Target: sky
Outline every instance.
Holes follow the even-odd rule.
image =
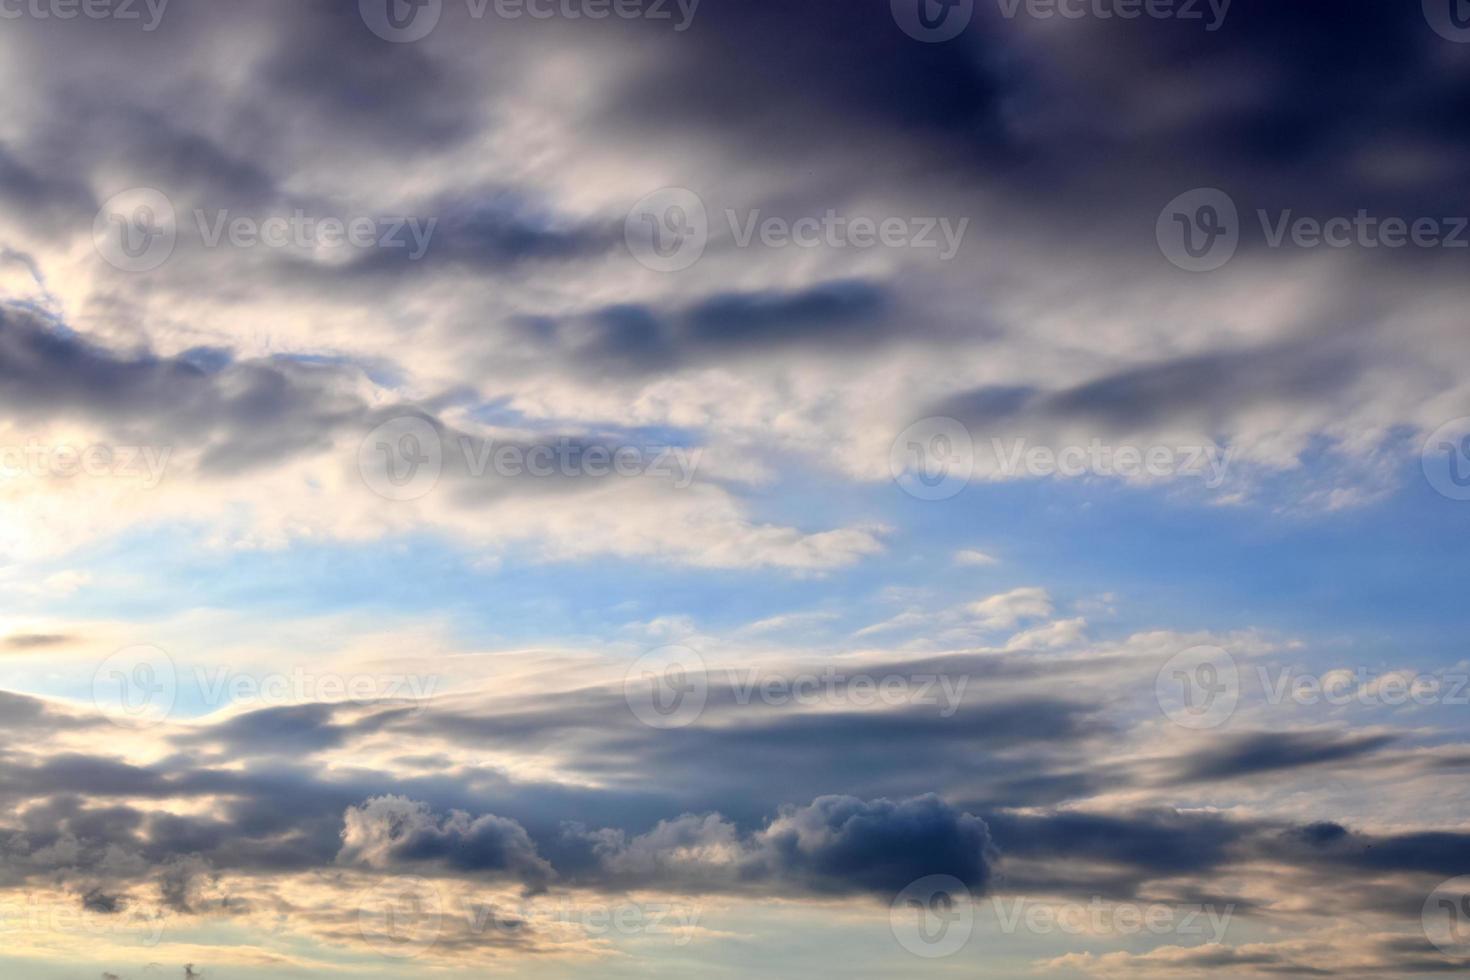
[[[1147,978],[1462,975],[1470,965],[1470,696],[1465,538],[1470,528],[1470,197],[1470,8],[1461,0],[1368,4],[1195,0],[0,0],[0,974],[25,980],[801,977]]]

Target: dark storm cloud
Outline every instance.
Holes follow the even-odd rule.
[[[188,741],[219,744],[232,755],[242,756],[320,752],[343,744],[350,730],[347,726],[332,723],[336,710],[327,704],[304,704],[265,708],[237,715],[196,736]]]
[[[1132,367],[1068,388],[1047,392],[1028,387],[989,386],[951,396],[930,407],[935,414],[955,417],[980,433],[1000,425],[1061,420],[1088,420],[1108,431],[1183,422],[1209,433],[1242,409],[1309,405],[1345,393],[1368,370],[1368,357],[1319,338],[1310,342],[1283,344],[1248,350],[1200,354]]]
[[[28,166],[14,155],[4,144],[0,142],[0,207],[40,228],[45,233],[52,234],[67,226],[91,221],[96,205],[87,187],[75,179]]]
[[[1158,810],[1125,815],[1107,815],[1073,812],[1046,814],[985,813],[985,819],[1003,855],[1032,859],[1051,859],[1061,862],[1116,864],[1136,874],[1167,877],[1212,869],[1228,860],[1234,846],[1251,836],[1252,827],[1215,815]]]
[[[105,914],[114,914],[122,910],[124,905],[119,896],[107,894],[99,889],[92,889],[82,896],[82,905],[84,909]]]
[[[534,843],[519,822],[491,814],[473,816],[462,811],[452,811],[445,817],[436,817],[425,804],[392,795],[372,799],[347,811],[339,862],[385,868],[435,864],[460,872],[505,872],[516,876],[532,888],[542,888],[554,876],[550,865],[537,854]]]
[[[698,724],[667,731],[652,730],[636,720],[620,690],[590,689],[541,696],[528,703],[508,703],[486,711],[439,702],[430,710],[359,722],[403,737],[447,739],[466,748],[572,753],[563,764],[621,792],[654,790],[665,804],[693,811],[716,810],[747,828],[764,819],[772,803],[816,795],[913,796],[933,790],[936,770],[981,786],[997,783],[997,793],[1021,806],[1055,801],[1065,786],[1083,787],[1100,778],[1116,786],[1135,777],[1113,767],[1087,776],[1065,771],[1051,778],[1051,769],[1068,764],[1057,759],[1114,730],[1093,704],[1041,697],[1020,697],[999,703],[959,698],[951,704],[940,688],[928,693],[934,703],[895,706],[881,711],[831,710],[816,712],[766,707],[743,685],[757,682],[747,677],[728,682],[715,675],[708,685],[705,709]],[[747,759],[739,771],[709,767],[708,758]],[[648,787],[641,772],[650,767],[669,777]],[[908,676],[915,668],[894,666],[873,676]],[[994,676],[1001,666],[977,669],[977,676]],[[1018,769],[1030,772],[1030,786],[1016,779]],[[972,658],[941,658],[949,665]],[[798,756],[789,751],[796,743],[805,748]],[[833,697],[849,696],[840,684]]]
[[[860,280],[826,282],[793,291],[767,290],[721,293],[673,310],[643,304],[620,304],[569,319],[534,317],[521,320],[526,335],[549,342],[588,371],[647,374],[733,358],[766,350],[805,347],[839,354],[872,346],[888,337],[888,316],[895,299],[886,285]]]
[[[193,349],[174,355],[109,350],[62,326],[14,306],[0,306],[0,405],[22,421],[85,420],[106,429],[117,442],[170,451],[198,450],[198,472],[205,476],[233,475],[331,449],[345,436],[353,449],[376,425],[411,414],[430,423],[443,441],[446,490],[462,505],[484,504],[505,495],[585,491],[615,476],[610,466],[602,465],[603,476],[565,472],[559,463],[554,473],[541,477],[528,469],[504,474],[490,468],[490,446],[482,436],[459,433],[411,405],[371,408],[355,389],[364,372],[348,361],[275,357],[238,361],[218,348]],[[575,463],[595,448],[609,461],[623,442],[590,434],[549,432],[536,439],[496,440],[495,447],[517,447],[524,458],[535,447],[553,447]],[[672,458],[664,460],[673,478],[692,478],[693,472],[681,473]]]
[[[1180,782],[1215,782],[1272,772],[1322,765],[1343,764],[1368,756],[1393,743],[1397,737],[1390,735],[1355,735],[1331,732],[1263,732],[1224,738],[1219,743],[1181,759],[1176,779]]]
[[[344,749],[372,731],[411,741],[434,729],[435,708],[384,710],[399,727],[392,729],[374,706],[303,706],[247,712],[181,743],[231,747],[224,755],[182,753],[145,766],[74,753],[28,758],[0,755],[0,799],[11,816],[0,835],[7,882],[83,877],[100,902],[146,885],[169,908],[230,915],[230,902],[204,898],[203,883],[222,873],[268,874],[351,867],[403,874],[417,871],[516,881],[529,890],[659,888],[686,893],[864,895],[886,900],[911,881],[929,874],[954,874],[976,892],[1102,895],[1124,900],[1233,903],[1245,915],[1259,912],[1251,900],[1212,889],[1208,876],[1241,863],[1270,862],[1334,889],[1362,874],[1418,875],[1435,881],[1470,872],[1470,835],[1452,832],[1371,835],[1328,823],[1302,825],[1162,809],[1107,813],[1046,809],[1031,801],[1019,812],[983,800],[960,802],[930,793],[818,793],[815,766],[789,781],[769,778],[777,767],[751,751],[750,732],[733,731],[724,745],[710,732],[702,745],[680,744],[683,754],[706,768],[709,758],[744,758],[763,778],[711,787],[708,807],[687,805],[695,770],[653,750],[659,731],[625,763],[639,773],[638,788],[619,789],[615,778],[580,787],[517,781],[485,768],[412,775],[339,765],[329,770],[295,758],[328,745]],[[889,784],[963,782],[962,754],[983,755],[985,739],[1004,730],[1006,719],[994,711],[959,722],[948,754],[931,728],[905,721],[862,740],[851,727],[785,728],[777,742],[803,744],[816,762],[837,768],[838,783],[859,784],[844,759],[890,775]],[[1424,892],[1414,885],[1392,907],[1415,917]],[[14,695],[9,716],[42,717],[34,700]],[[596,743],[557,742],[570,761],[597,752]],[[585,720],[592,734],[607,734],[607,720],[594,714]],[[1037,705],[1017,705],[1050,726]],[[1047,762],[1040,758],[1025,767],[1044,775]],[[1004,765],[1014,771],[1019,757],[1012,746]],[[514,722],[535,743],[534,724]],[[713,863],[695,855],[725,853]]]
[[[36,650],[65,644],[70,641],[71,637],[61,634],[13,634],[0,640],[0,645],[16,650]]]
[[[275,3],[270,10],[278,23],[275,49],[266,59],[257,78],[269,99],[290,106],[315,124],[326,126],[347,141],[358,140],[376,153],[395,146],[403,149],[460,142],[477,130],[480,108],[469,80],[413,44],[385,44],[365,29],[357,4],[311,4]]]
[[[395,274],[418,278],[443,270],[470,272],[510,270],[527,263],[562,263],[604,256],[624,247],[622,221],[574,220],[537,206],[515,191],[501,188],[457,193],[419,203],[411,209],[422,230],[423,254],[416,257],[415,248],[373,248],[341,266],[285,261],[273,269],[275,273],[315,282],[346,280],[360,285],[382,275]],[[396,237],[408,243],[412,228]]]
[[[1326,822],[1313,824],[1298,831],[1288,832],[1271,842],[1270,852],[1301,863],[1354,868],[1375,873],[1419,873],[1451,877],[1470,874],[1470,833],[1450,832],[1432,832],[1379,835],[1353,832],[1337,823]]]
[[[821,796],[806,805],[785,804],[758,827],[744,834],[718,814],[682,814],[635,836],[615,827],[590,831],[575,825],[564,830],[559,849],[570,884],[613,889],[659,887],[680,891],[839,894],[868,894],[887,900],[917,878],[940,873],[957,877],[976,893],[983,893],[990,881],[995,854],[984,822],[931,794],[900,800],[881,799],[864,800],[846,795]],[[712,849],[725,855],[714,862],[695,856]]]
[[[100,719],[89,718],[60,710],[39,699],[0,690],[0,729],[14,732],[80,729],[100,726]]]
[[[956,136],[973,153],[993,154],[1004,147],[1003,99],[1007,86],[998,64],[986,56],[999,50],[978,35],[956,44],[919,45],[899,31],[885,3],[846,5],[825,0],[792,4],[766,0],[705,0],[700,7],[697,27],[667,46],[668,59],[649,63],[647,73],[619,95],[610,121],[635,130],[697,129],[761,155],[797,154],[832,137],[834,128],[849,122],[859,132],[865,124],[885,127],[901,142],[904,134]]]
[[[104,426],[122,438],[134,437],[154,447],[176,443],[202,448],[201,468],[214,472],[233,472],[329,445],[332,432],[365,416],[365,407],[355,396],[341,393],[346,375],[342,369],[283,360],[260,360],[221,365],[217,358],[113,352],[65,329],[16,310],[0,307],[0,404],[19,419],[84,419]]]
[[[970,814],[959,812],[934,794],[897,802],[886,800],[864,801],[842,795],[817,798],[809,806],[784,808],[776,824],[764,835],[765,860],[778,862],[783,877],[796,877],[818,891],[848,891],[855,888],[892,895],[916,879],[933,874],[950,874],[978,893],[988,885],[994,852],[986,823]]]
[[[1464,84],[1470,62],[1464,50],[1431,32],[1417,7],[1297,5],[1287,10],[1266,0],[1235,0],[1221,29],[1207,32],[1201,23],[1147,18],[1007,19],[996,3],[977,3],[969,29],[947,44],[919,44],[898,29],[885,3],[838,6],[824,0],[791,4],[706,0],[694,29],[622,93],[608,124],[656,135],[699,130],[707,139],[794,165],[850,141],[862,146],[862,170],[845,175],[849,183],[891,187],[895,179],[918,185],[988,187],[1026,203],[1026,221],[1074,236],[1101,222],[1111,235],[1129,225],[1145,232],[1113,243],[1114,248],[1152,249],[1147,230],[1162,203],[1185,188],[1216,185],[1262,206],[1352,212],[1361,207],[1429,213],[1456,196],[1448,182],[1470,155]],[[1440,182],[1396,182],[1385,172],[1344,165],[1353,155],[1380,145],[1384,138],[1440,156]]]

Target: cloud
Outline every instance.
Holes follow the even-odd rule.
[[[444,818],[436,818],[425,803],[412,801],[398,795],[374,798],[346,811],[339,862],[346,864],[360,863],[378,869],[408,868],[418,864],[440,863],[457,871],[502,873],[514,876],[533,889],[543,888],[553,875],[550,865],[539,856],[527,833],[517,822],[488,814],[475,817],[461,811],[452,811]]]
[[[72,638],[61,634],[33,634],[11,634],[0,641],[5,647],[15,650],[31,650],[42,649],[67,643]]]
[[[981,625],[988,629],[1012,629],[1025,619],[1043,618],[1051,615],[1054,607],[1050,596],[1046,590],[1038,587],[1021,587],[1008,592],[994,595],[968,605],[966,610],[977,617]]]
[[[1182,760],[1177,778],[1182,782],[1201,781],[1212,782],[1310,766],[1344,764],[1372,754],[1396,741],[1394,735],[1378,734],[1351,735],[1333,732],[1264,732],[1231,736]]]

